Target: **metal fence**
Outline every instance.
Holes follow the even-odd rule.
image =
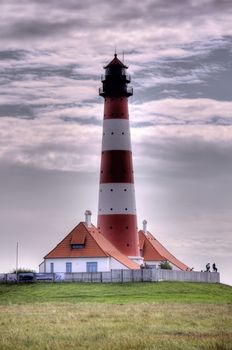
[[[14,274],[0,274],[0,283],[35,282],[81,282],[104,283],[116,283],[139,282],[148,282],[171,281],[205,282],[206,283],[220,283],[220,274],[215,272],[202,272],[192,271],[186,272],[182,271],[158,269],[153,268],[151,269],[129,270],[112,270],[108,272],[103,272],[89,273],[85,272],[73,273],[19,273],[18,275]]]

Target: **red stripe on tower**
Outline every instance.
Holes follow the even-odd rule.
[[[133,89],[127,85],[130,83],[130,76],[126,74],[127,67],[119,60],[116,53],[114,59],[105,67],[105,75],[101,77],[103,85],[99,90],[100,96],[104,97],[104,113],[101,162],[98,219],[98,226],[102,234],[110,241],[124,254],[138,262],[141,262],[137,224],[133,169],[128,109],[128,97],[133,94]]]

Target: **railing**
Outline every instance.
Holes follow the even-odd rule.
[[[171,281],[201,282],[206,283],[220,283],[220,274],[216,272],[180,271],[150,268],[149,269],[131,270],[113,270],[106,272],[99,272],[91,273],[83,272],[69,273],[24,273],[16,275],[17,274],[0,274],[0,283],[35,282],[76,282],[115,283],[138,282],[148,282]]]
[[[104,95],[106,92],[113,95],[113,92],[116,92],[116,94],[121,95],[119,94],[133,95],[133,88],[131,87],[125,87],[122,89],[119,88],[118,91],[116,88],[111,90],[107,89],[103,90],[105,89],[102,87],[99,88],[99,93],[100,95]]]

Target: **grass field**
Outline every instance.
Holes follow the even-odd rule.
[[[169,350],[176,349],[209,349],[215,350],[232,349],[232,287],[218,284],[163,282],[159,283],[110,284],[83,284],[67,283],[55,284],[51,283],[10,285],[0,285],[0,349],[68,350],[88,349],[117,350],[142,349],[146,350],[161,349]]]

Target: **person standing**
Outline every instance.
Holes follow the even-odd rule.
[[[218,270],[215,263],[213,263],[212,268],[213,266],[213,271],[215,272],[219,271]]]
[[[206,272],[209,272],[210,270],[210,263],[207,263],[206,266]]]

